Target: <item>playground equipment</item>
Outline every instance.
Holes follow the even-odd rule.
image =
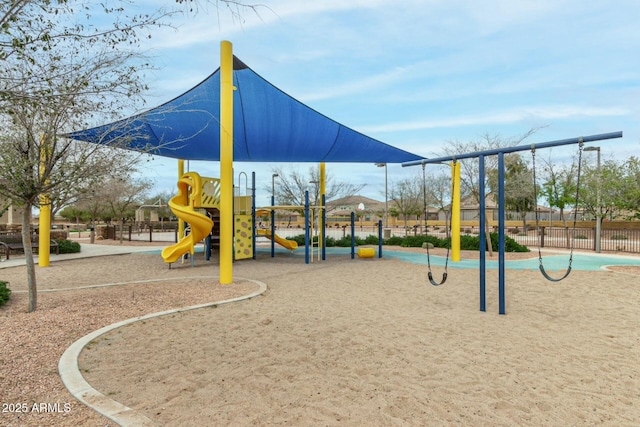
[[[270,230],[264,229],[257,229],[257,236],[262,236],[274,241],[283,247],[291,251],[298,249],[298,245],[296,241],[287,239],[281,237],[276,234],[271,234]]]
[[[375,249],[373,248],[359,248],[357,254],[359,258],[373,258],[375,255]]]
[[[547,148],[572,144],[578,144],[622,137],[622,131],[575,138],[552,141],[538,144],[501,148],[429,159],[402,163],[403,167],[427,164],[433,164],[464,159],[477,158],[479,163],[478,176],[480,201],[479,212],[480,216],[479,223],[484,225],[486,221],[485,200],[485,156],[492,155],[498,155],[498,244],[499,256],[498,260],[499,266],[498,270],[499,290],[499,314],[503,315],[506,311],[505,296],[505,206],[505,192],[504,185],[505,179],[504,154],[540,148]],[[486,298],[485,294],[486,282],[486,255],[485,250],[480,250],[480,311],[486,311]],[[485,241],[485,229],[481,225],[479,239],[481,243]]]
[[[195,251],[195,245],[211,233],[214,224],[212,220],[204,214],[197,212],[195,208],[219,209],[220,203],[219,191],[220,193],[219,180],[214,178],[203,178],[195,172],[188,172],[181,177],[178,182],[178,194],[170,199],[169,205],[173,213],[181,220],[189,224],[190,232],[177,243],[163,249],[161,256],[166,263],[173,263],[189,252],[193,257]]]
[[[257,229],[255,235],[265,237],[273,242],[277,243],[283,247],[291,251],[298,249],[298,245],[296,241],[291,240],[281,237],[274,233],[272,229]],[[257,209],[255,215],[260,217],[272,215],[276,208],[287,208],[287,207],[269,207]],[[271,221],[272,226],[275,224]],[[288,207],[289,209],[294,207]]]
[[[579,141],[579,147],[576,189],[575,198],[575,202],[573,210],[573,227],[570,248],[570,253],[567,270],[566,270],[564,275],[557,279],[550,276],[546,271],[543,264],[543,259],[541,249],[540,240],[538,240],[538,249],[539,269],[545,278],[550,281],[557,282],[562,280],[570,274],[572,267],[575,239],[578,210],[578,204],[580,188],[581,164],[583,149],[583,141]],[[537,200],[536,168],[535,157],[535,147],[531,147],[532,159],[533,182],[534,190],[534,200]],[[539,217],[538,209],[535,210],[536,233],[540,236]]]
[[[255,237],[260,236],[272,240],[272,256],[274,256],[273,242],[293,252],[299,247],[296,241],[284,238],[275,233],[275,221],[271,220],[271,229],[256,229],[256,217],[274,216],[274,210],[281,209],[305,210],[305,263],[312,263],[315,251],[318,260],[326,258],[324,194],[320,206],[310,206],[309,195],[305,193],[305,206],[271,206],[255,209],[255,173],[253,173],[251,187],[247,182],[245,195],[240,195],[241,186],[234,187],[232,231],[234,237],[232,251],[235,260],[251,258],[255,258]],[[178,194],[170,199],[169,206],[175,215],[183,222],[187,222],[190,231],[179,242],[164,249],[161,255],[165,263],[173,263],[185,255],[195,254],[195,245],[205,239],[205,254],[208,261],[212,247],[217,247],[221,234],[219,219],[221,215],[220,202],[220,179],[202,177],[196,172],[184,172],[179,161],[179,172],[182,173],[178,181]],[[358,258],[371,258],[376,254],[373,248],[358,249]],[[355,254],[355,217],[352,211],[351,225],[352,247],[352,259]],[[382,221],[378,225],[379,242],[378,257],[382,257]],[[239,182],[246,178],[246,174],[240,173]],[[192,266],[195,258],[191,256]]]
[[[428,278],[430,282],[433,286],[440,286],[446,282],[448,275],[448,267],[451,248],[454,248],[454,261],[460,261],[460,240],[459,233],[456,233],[458,239],[455,239],[451,231],[454,227],[454,221],[457,225],[457,229],[459,229],[460,218],[459,214],[454,216],[454,212],[459,212],[459,199],[460,177],[460,165],[455,159],[451,164],[452,173],[451,206],[451,214],[452,218],[450,222],[449,231],[451,242],[447,249],[444,270],[440,283],[434,280],[430,259],[429,242],[425,241],[427,256]],[[426,187],[425,164],[422,164],[423,192],[423,207],[425,227],[425,237],[429,236],[428,235],[427,206],[426,197]],[[455,222],[454,217],[458,219]],[[457,199],[458,203],[454,203]]]

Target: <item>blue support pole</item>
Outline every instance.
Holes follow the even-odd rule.
[[[273,194],[272,193],[271,200],[271,206],[272,206],[270,215],[271,221],[271,240],[270,244],[271,248],[271,257],[275,257],[275,210],[273,207],[275,204],[275,198]]]
[[[382,258],[383,235],[382,228],[382,220],[379,220],[378,223],[378,240],[379,244],[378,257],[381,258]]]
[[[255,261],[256,257],[256,212],[255,198],[256,194],[256,177],[255,170],[252,174],[252,222],[253,226],[252,245],[253,253],[252,257]]]
[[[305,263],[308,264],[310,263],[309,245],[310,235],[309,237],[310,232],[309,227],[309,192],[305,190]]]
[[[485,223],[487,223],[486,218],[485,183],[484,177],[485,175],[485,162],[484,155],[479,155],[479,208],[480,212],[479,221],[480,228],[479,233],[480,250],[479,255],[479,259],[480,269],[479,273],[480,289],[480,311],[486,312],[486,240]]]
[[[500,152],[498,155],[498,190],[499,194],[498,203],[498,223],[499,259],[499,314],[504,315],[505,313],[505,205],[505,185],[504,181],[505,177],[504,170],[504,153]]]
[[[321,198],[322,214],[322,228],[321,232],[322,238],[322,261],[326,260],[326,205],[325,194],[322,194]]]
[[[504,154],[522,151],[531,150],[532,148],[539,149],[572,144],[576,144],[581,141],[585,143],[599,141],[607,139],[621,138],[623,135],[622,131],[607,133],[574,138],[547,142],[543,143],[493,149],[469,153],[459,154],[437,158],[433,158],[402,163],[403,167],[427,164],[449,162],[454,159],[459,160],[471,158],[476,158],[480,155],[496,155],[500,153]]]
[[[355,259],[355,213],[351,211],[350,221],[351,219],[351,259]]]

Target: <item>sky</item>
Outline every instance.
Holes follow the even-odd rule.
[[[231,41],[234,54],[266,80],[317,111],[353,129],[384,142],[425,157],[439,157],[452,141],[468,142],[481,140],[484,134],[496,135],[508,139],[538,129],[526,142],[537,143],[623,130],[623,138],[589,144],[601,147],[602,159],[622,159],[640,153],[640,32],[637,27],[640,16],[640,1],[618,0],[611,2],[588,2],[577,0],[402,0],[244,0],[259,5],[255,10],[240,9],[240,19],[218,2],[199,0],[195,11],[172,19],[177,28],[154,30],[145,47],[156,68],[148,77],[147,108],[165,103],[199,83],[220,66],[220,41]],[[385,170],[372,164],[327,164],[327,171],[336,180],[366,185],[360,195],[384,201]],[[234,163],[235,174],[256,172],[258,206],[267,204],[274,166],[305,172],[312,164],[286,164]],[[141,174],[155,182],[155,191],[175,191],[177,160],[156,158],[144,165]],[[421,173],[421,168],[389,164],[387,171],[389,184]],[[205,176],[219,177],[218,163],[190,162],[189,168]],[[561,162],[576,152],[578,147],[554,148],[548,156]],[[172,4],[171,0],[146,0],[147,5],[161,6]]]

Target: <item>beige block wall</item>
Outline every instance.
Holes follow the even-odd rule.
[[[14,208],[13,206],[10,206],[9,209],[0,216],[0,225],[20,225],[22,220],[22,210]]]

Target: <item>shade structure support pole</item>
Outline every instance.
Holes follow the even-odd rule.
[[[220,160],[220,284],[233,284],[233,161],[233,126],[234,122],[233,115],[233,61],[232,44],[228,41],[222,41],[220,52]]]
[[[39,242],[38,263],[40,267],[46,267],[50,266],[50,237],[51,215],[51,211],[50,196],[48,192],[40,195],[39,235]],[[50,152],[43,136],[41,140],[40,154],[41,158],[39,167],[41,176],[45,175],[45,171],[48,157]]]
[[[178,239],[176,240],[176,244],[184,235],[185,229],[185,224],[183,220],[178,218]],[[184,174],[185,170],[184,165],[184,160],[180,159],[178,161],[178,181],[181,179]]]
[[[460,238],[460,199],[461,195],[460,188],[460,163],[454,160],[451,166],[452,170],[452,197],[451,220],[451,260],[458,263],[461,259]]]

